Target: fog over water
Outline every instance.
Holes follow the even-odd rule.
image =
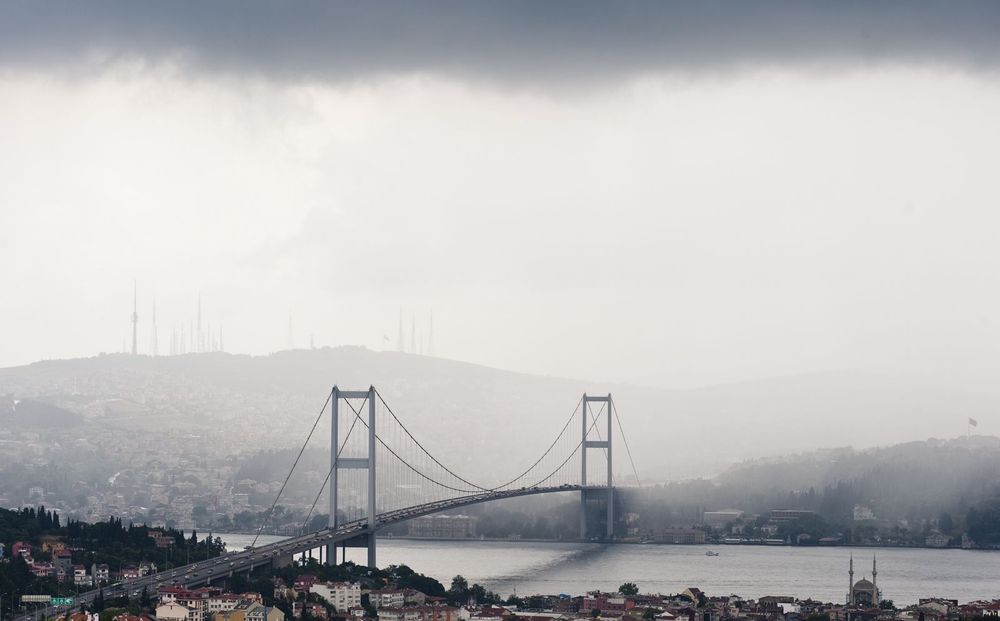
[[[687,545],[619,545],[555,543],[417,541],[384,539],[379,542],[380,564],[405,564],[448,585],[456,573],[502,594],[580,594],[585,590],[615,591],[624,580],[637,583],[643,592],[676,593],[695,585],[711,596],[735,594],[755,598],[766,595],[788,595],[840,603],[846,595],[848,558],[854,554],[856,578],[870,577],[872,554],[878,557],[878,584],[885,598],[892,599],[896,605],[909,605],[929,596],[955,598],[963,602],[996,596],[996,575],[1000,574],[1000,554],[958,550],[745,546],[714,546],[719,557],[706,557],[707,546]],[[222,534],[230,549],[243,549],[254,537]],[[363,549],[348,549],[348,559],[363,564]],[[271,543],[281,537],[261,537],[260,543]]]

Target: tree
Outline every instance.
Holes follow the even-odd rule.
[[[590,614],[591,618],[595,619],[599,617],[601,613],[601,611],[600,610],[596,608],[592,608]]]
[[[103,588],[100,588],[98,593],[95,597],[93,601],[92,607],[94,611],[99,613],[103,611],[105,604],[104,599]]]
[[[618,591],[622,596],[634,596],[638,594],[639,590],[636,584],[631,582],[627,582],[619,586]]]
[[[139,601],[141,609],[146,610],[150,608],[152,604],[152,600],[150,596],[148,591],[148,587],[144,586],[141,592]]]
[[[651,621],[655,618],[656,614],[656,610],[652,608],[647,608],[643,614],[643,619],[648,620],[646,621]]]
[[[365,610],[365,616],[374,618],[377,617],[377,611],[371,603],[369,594],[365,593],[366,594],[362,594],[361,602],[362,606]]]
[[[938,527],[941,532],[947,534],[951,534],[954,530],[954,521],[950,513],[946,512],[942,512],[938,519]]]
[[[462,604],[467,603],[469,587],[468,582],[462,575],[456,575],[453,579],[450,587],[446,595],[450,603],[457,604]]]
[[[196,525],[207,525],[209,515],[208,510],[205,506],[200,504],[194,506],[192,509],[192,519]]]
[[[880,609],[887,610],[896,610],[893,600],[889,599],[883,599],[879,605]]]

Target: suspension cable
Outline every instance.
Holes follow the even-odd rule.
[[[252,549],[255,545],[261,533],[272,515],[278,501],[302,456],[307,445],[332,398],[332,391],[327,397],[325,402],[312,426],[308,435],[293,463],[277,495],[260,526],[251,544]]]
[[[568,463],[570,459],[576,455],[577,451],[583,447],[585,440],[581,440],[580,442],[574,450],[556,469],[543,479],[528,487],[537,487],[541,484],[547,481],[554,476]],[[588,434],[593,429],[597,422],[596,418],[587,432]]]
[[[389,407],[376,388],[375,393],[382,404],[410,439],[433,461],[447,472],[462,482],[483,491],[494,491],[489,488],[483,487],[465,479],[451,470],[431,454],[409,431],[394,413],[390,406]]]
[[[307,525],[322,493],[330,479],[336,464],[332,464],[322,484],[321,485],[312,505],[303,522],[302,531],[304,532]],[[357,422],[357,417],[352,422],[347,434],[336,455],[338,459],[343,451],[350,437]]]
[[[582,395],[566,423],[553,442],[539,458],[525,471],[510,481],[498,486],[493,489],[499,489],[507,487],[524,477],[540,463],[551,451],[562,437],[566,430],[572,422],[583,399]]]
[[[618,414],[617,408],[612,402],[612,410],[618,425],[627,454],[633,470],[634,475],[636,478],[636,484],[640,485],[637,469],[634,462],[626,436],[624,432],[622,423]]]
[[[386,444],[376,431],[375,436],[379,443],[403,464],[415,473],[430,482],[442,487],[455,491],[463,493],[477,493],[477,490],[471,490],[454,487],[436,480],[425,474],[407,462],[394,450]],[[352,410],[359,421],[367,428],[368,424],[360,415],[360,414],[349,401],[345,401]],[[478,488],[478,491],[493,491],[470,484]],[[467,483],[469,482],[453,474],[457,478]],[[440,464],[436,459],[435,462]],[[406,435],[410,435],[408,431]],[[433,456],[430,457],[434,460]]]

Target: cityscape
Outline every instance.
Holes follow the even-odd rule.
[[[1000,6],[995,0],[881,2],[809,0],[211,0],[207,2],[0,0],[0,621],[1000,621],[1000,293],[996,164],[1000,157]]]

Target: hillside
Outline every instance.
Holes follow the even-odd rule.
[[[830,519],[848,522],[853,519],[853,508],[857,505],[868,507],[879,520],[916,522],[936,518],[943,512],[964,516],[969,508],[988,498],[1000,497],[1000,438],[983,436],[946,440],[933,439],[864,450],[847,448],[815,451],[780,459],[752,461],[731,468],[715,479],[719,505],[744,504],[747,511],[760,512],[775,508],[797,508],[815,510]]]
[[[49,361],[0,370],[0,395],[48,403],[83,416],[86,423],[147,431],[167,425],[185,426],[196,432],[225,428],[232,439],[245,438],[245,450],[296,445],[304,437],[331,384],[354,388],[375,384],[412,431],[448,463],[471,476],[500,468],[514,471],[540,453],[559,430],[583,391],[614,394],[643,482],[716,474],[743,460],[789,454],[830,446],[872,447],[897,442],[959,435],[968,416],[979,419],[984,430],[990,430],[998,404],[994,400],[947,391],[922,381],[846,373],[814,374],[679,391],[528,375],[449,360],[407,354],[344,347],[282,352],[258,357],[217,353],[154,358],[111,355],[75,360]],[[623,478],[629,471],[622,460],[617,470]]]

